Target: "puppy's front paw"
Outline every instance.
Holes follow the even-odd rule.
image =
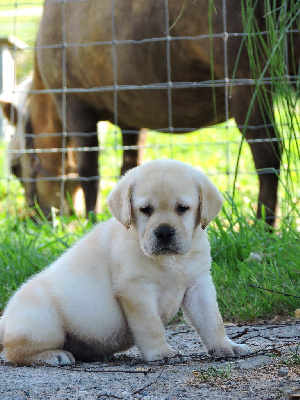
[[[73,356],[70,352],[58,349],[56,350],[50,350],[39,353],[33,356],[31,360],[33,364],[45,364],[53,366],[59,366],[70,365],[75,363],[75,360]]]
[[[176,354],[171,347],[167,345],[166,347],[159,349],[155,349],[151,351],[148,351],[143,353],[146,360],[149,361],[155,361],[162,360],[165,358],[170,358],[175,356]]]
[[[243,344],[234,344],[233,349],[234,355],[237,356],[241,356],[246,355],[250,353],[250,349],[247,345]]]
[[[231,340],[229,338],[227,342],[222,345],[214,347],[210,349],[209,350],[209,354],[214,357],[237,357],[249,354],[250,353],[250,349],[247,345],[241,344],[237,344]]]

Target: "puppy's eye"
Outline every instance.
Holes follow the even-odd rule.
[[[183,215],[184,214],[190,209],[189,206],[184,205],[180,204],[177,204],[176,207],[176,211],[179,215]]]
[[[145,215],[147,216],[151,216],[153,212],[153,208],[150,206],[144,206],[140,208],[140,212]]]

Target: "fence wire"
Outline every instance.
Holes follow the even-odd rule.
[[[232,192],[232,184],[239,185],[234,181],[237,153],[243,139],[237,129],[242,131],[246,128],[255,132],[263,127],[267,129],[273,125],[269,123],[262,125],[240,124],[235,126],[230,117],[229,107],[232,89],[239,86],[256,88],[258,82],[257,78],[230,77],[228,63],[230,56],[228,49],[228,39],[233,38],[245,39],[250,34],[245,32],[228,32],[228,5],[226,0],[222,0],[222,32],[191,36],[172,36],[172,28],[176,21],[170,22],[168,0],[160,1],[164,6],[161,11],[165,21],[165,36],[137,39],[118,39],[116,32],[116,7],[115,0],[110,0],[111,16],[111,40],[96,41],[85,43],[76,42],[68,43],[67,37],[66,8],[67,3],[88,3],[102,0],[48,0],[48,2],[62,5],[61,21],[62,31],[62,42],[44,45],[26,44],[26,36],[22,26],[22,11],[28,7],[42,6],[42,3],[17,1],[0,4],[0,19],[5,22],[7,9],[11,11],[10,29],[5,23],[0,30],[0,35],[14,35],[18,40],[3,47],[10,52],[15,61],[16,71],[21,67],[25,56],[28,64],[32,63],[34,52],[42,50],[61,49],[62,87],[37,90],[16,86],[12,89],[13,97],[19,98],[25,95],[48,94],[60,94],[62,98],[60,111],[62,128],[61,132],[39,132],[39,138],[62,138],[62,147],[37,148],[21,147],[14,148],[7,144],[1,145],[2,171],[0,175],[2,184],[10,195],[10,204],[15,202],[14,187],[16,179],[10,172],[11,160],[24,154],[38,155],[46,153],[61,154],[61,173],[55,176],[27,177],[20,178],[23,183],[45,181],[60,182],[61,204],[64,202],[66,181],[78,181],[82,182],[100,180],[102,188],[111,188],[119,176],[123,150],[139,150],[137,145],[130,146],[122,145],[120,130],[111,127],[93,132],[72,132],[67,127],[68,94],[113,93],[113,124],[117,127],[119,123],[118,99],[121,92],[164,90],[167,94],[167,114],[168,126],[162,126],[157,129],[160,133],[152,134],[157,137],[152,142],[144,144],[143,149],[146,154],[145,160],[163,157],[179,158],[183,161],[190,162],[204,171],[225,191]],[[172,80],[171,55],[171,44],[177,42],[193,42],[220,38],[223,42],[223,78],[185,82]],[[184,89],[193,90],[203,88],[223,88],[225,117],[223,125],[208,127],[200,131],[198,126],[175,126],[173,104],[178,91]],[[165,44],[166,58],[165,72],[166,81],[144,84],[120,84],[118,77],[118,47],[126,45],[138,45],[160,43]],[[112,46],[113,85],[86,87],[67,87],[67,51],[71,49],[90,48]],[[75,153],[100,151],[98,175],[86,177],[69,174],[67,170],[66,158],[70,150]],[[258,189],[255,169],[248,148],[242,150],[247,161],[240,167],[239,177],[250,176],[250,189],[247,194],[255,199]],[[285,80],[290,84],[299,84],[299,75],[290,76],[287,72],[282,77],[262,76],[259,83],[270,90],[275,81]],[[89,138],[98,136],[99,140],[98,146],[68,146],[69,139],[77,136]],[[264,143],[276,143],[283,138],[244,139],[247,144]],[[13,137],[33,141],[35,134],[17,130]],[[4,124],[2,130],[2,142],[6,143],[11,133],[7,134],[8,126]],[[264,37],[268,35],[268,31],[250,33],[254,37]],[[215,154],[202,163],[202,154],[210,151]],[[258,173],[275,173],[271,168],[258,169]],[[299,34],[298,30],[290,27],[285,34]],[[194,135],[197,130],[198,140],[188,141],[189,135]],[[139,134],[140,130],[125,130],[124,133]],[[1,88],[3,96],[10,94],[10,90]],[[15,83],[25,76],[18,72]],[[300,136],[297,131],[293,141],[299,140]],[[222,167],[218,166],[217,160],[222,157]],[[187,2],[183,0],[182,7],[187,7]],[[177,133],[186,133],[185,139]],[[10,210],[11,206],[6,203],[5,207]],[[3,63],[3,77],[6,71]],[[130,58],[127,63],[135,63]],[[187,157],[183,154],[188,148]],[[207,136],[214,139],[206,140]],[[238,188],[242,189],[242,182]]]

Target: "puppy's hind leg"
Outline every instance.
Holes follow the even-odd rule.
[[[7,361],[21,365],[41,364],[56,365],[64,365],[71,364],[75,362],[74,358],[71,353],[62,350],[65,337],[60,315],[47,292],[43,287],[33,287],[29,283],[13,297],[4,314],[2,322],[4,329],[3,340],[4,354]],[[27,288],[27,285],[32,287]]]
[[[19,361],[16,361],[16,364],[21,365],[38,365],[61,366],[74,364],[75,360],[73,356],[70,352],[59,349],[54,350],[48,350],[36,353],[29,356],[29,355]]]

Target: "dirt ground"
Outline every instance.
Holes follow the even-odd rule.
[[[77,363],[71,367],[17,367],[6,364],[2,358],[0,366],[0,400],[22,400],[29,399],[58,400],[133,399],[156,400],[195,399],[242,399],[300,399],[300,367],[299,363],[300,351],[300,321],[292,321],[287,322],[247,325],[242,326],[230,324],[225,325],[229,337],[240,343],[247,343],[251,348],[251,355],[238,359],[215,359],[208,357],[195,332],[189,325],[182,323],[167,327],[166,335],[169,342],[179,354],[163,363],[144,363],[141,359],[138,350],[134,348],[125,353],[115,355],[112,359],[105,362],[87,363]]]

